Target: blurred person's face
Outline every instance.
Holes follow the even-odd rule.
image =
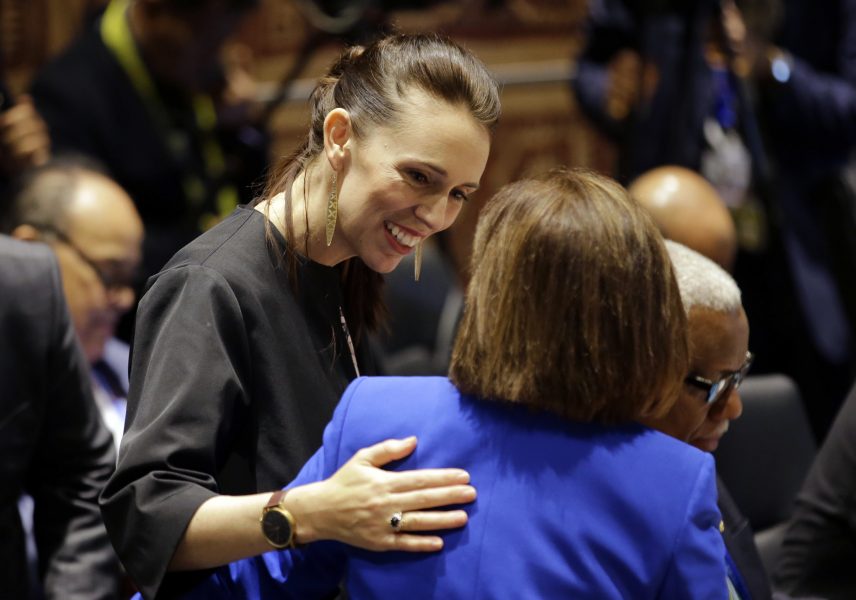
[[[60,267],[65,295],[76,331],[88,360],[93,363],[102,357],[106,342],[113,336],[119,318],[133,306],[135,299],[133,285],[140,262],[143,226],[130,199],[118,185],[104,177],[84,176],[69,207],[67,225],[62,237],[52,242]]]
[[[690,374],[712,381],[716,381],[740,370],[746,364],[748,348],[749,328],[745,312],[742,308],[738,312],[726,313],[703,308],[693,308],[690,312],[688,322],[690,353]],[[674,407],[660,422],[650,423],[653,427],[684,441],[704,451],[713,452],[717,447],[720,439],[727,432],[730,421],[739,418],[742,413],[742,403],[738,389],[731,389],[717,400],[708,404],[706,391],[686,382]]]
[[[224,0],[212,0],[200,8],[184,11],[170,8],[159,2],[150,2],[145,17],[137,19],[139,24],[145,31],[144,55],[149,67],[157,78],[177,88],[193,92],[215,93],[226,83],[221,58],[221,51],[225,42],[238,26],[249,10],[230,7]]]
[[[410,90],[406,95],[393,127],[374,127],[358,140],[352,136],[343,144],[349,155],[339,172],[339,216],[334,238],[335,253],[341,257],[358,256],[374,271],[384,273],[392,271],[404,257],[414,251],[416,244],[433,234],[446,229],[455,221],[467,199],[477,188],[488,158],[491,139],[486,128],[475,120],[466,108],[449,104],[418,90]]]

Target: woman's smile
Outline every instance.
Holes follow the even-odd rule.
[[[389,221],[384,221],[385,231],[393,248],[398,252],[402,254],[407,254],[424,238],[410,230]]]

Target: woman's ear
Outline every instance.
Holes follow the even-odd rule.
[[[339,171],[343,165],[346,153],[345,148],[347,143],[353,136],[353,129],[350,114],[345,109],[337,108],[329,112],[324,121],[324,147],[325,153],[331,166],[334,170]]]

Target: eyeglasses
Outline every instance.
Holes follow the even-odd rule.
[[[751,352],[747,352],[745,361],[739,370],[729,373],[716,380],[711,380],[692,374],[686,377],[685,382],[686,383],[707,392],[706,403],[710,405],[716,404],[728,397],[731,392],[739,389],[754,360],[754,356]]]
[[[89,266],[96,275],[105,289],[110,292],[129,287],[134,287],[134,283],[135,275],[118,275],[108,272],[94,260],[85,253],[63,232],[58,229],[51,227],[41,227],[41,231],[50,234],[61,242],[75,253],[79,259]]]

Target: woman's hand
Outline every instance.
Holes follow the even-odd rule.
[[[396,472],[381,470],[382,465],[408,456],[416,448],[416,437],[401,440],[387,440],[359,451],[333,475],[328,480],[291,489],[286,497],[286,505],[295,518],[297,543],[305,543],[321,539],[333,539],[355,546],[371,550],[398,550],[420,552],[441,550],[444,541],[438,536],[417,533],[462,527],[467,521],[467,514],[462,510],[425,510],[442,506],[473,502],[476,496],[475,488],[469,485],[469,473],[459,469],[430,469]],[[402,517],[398,530],[394,529],[390,521],[394,513],[401,513]]]
[[[444,544],[440,536],[417,533],[462,527],[468,521],[464,510],[432,511],[426,509],[474,501],[476,494],[467,472],[459,469],[431,469],[397,472],[381,470],[381,466],[410,454],[416,446],[416,437],[401,440],[388,440],[359,451],[327,480],[291,488],[285,497],[284,506],[295,517],[296,541],[301,544],[328,538],[370,550],[396,550],[423,552],[440,550]],[[262,533],[259,522],[263,509],[269,500],[271,491],[247,496],[215,496],[203,503],[191,519],[168,567],[170,571],[207,569],[272,550]],[[397,532],[391,525],[390,519],[399,511],[403,516]]]

